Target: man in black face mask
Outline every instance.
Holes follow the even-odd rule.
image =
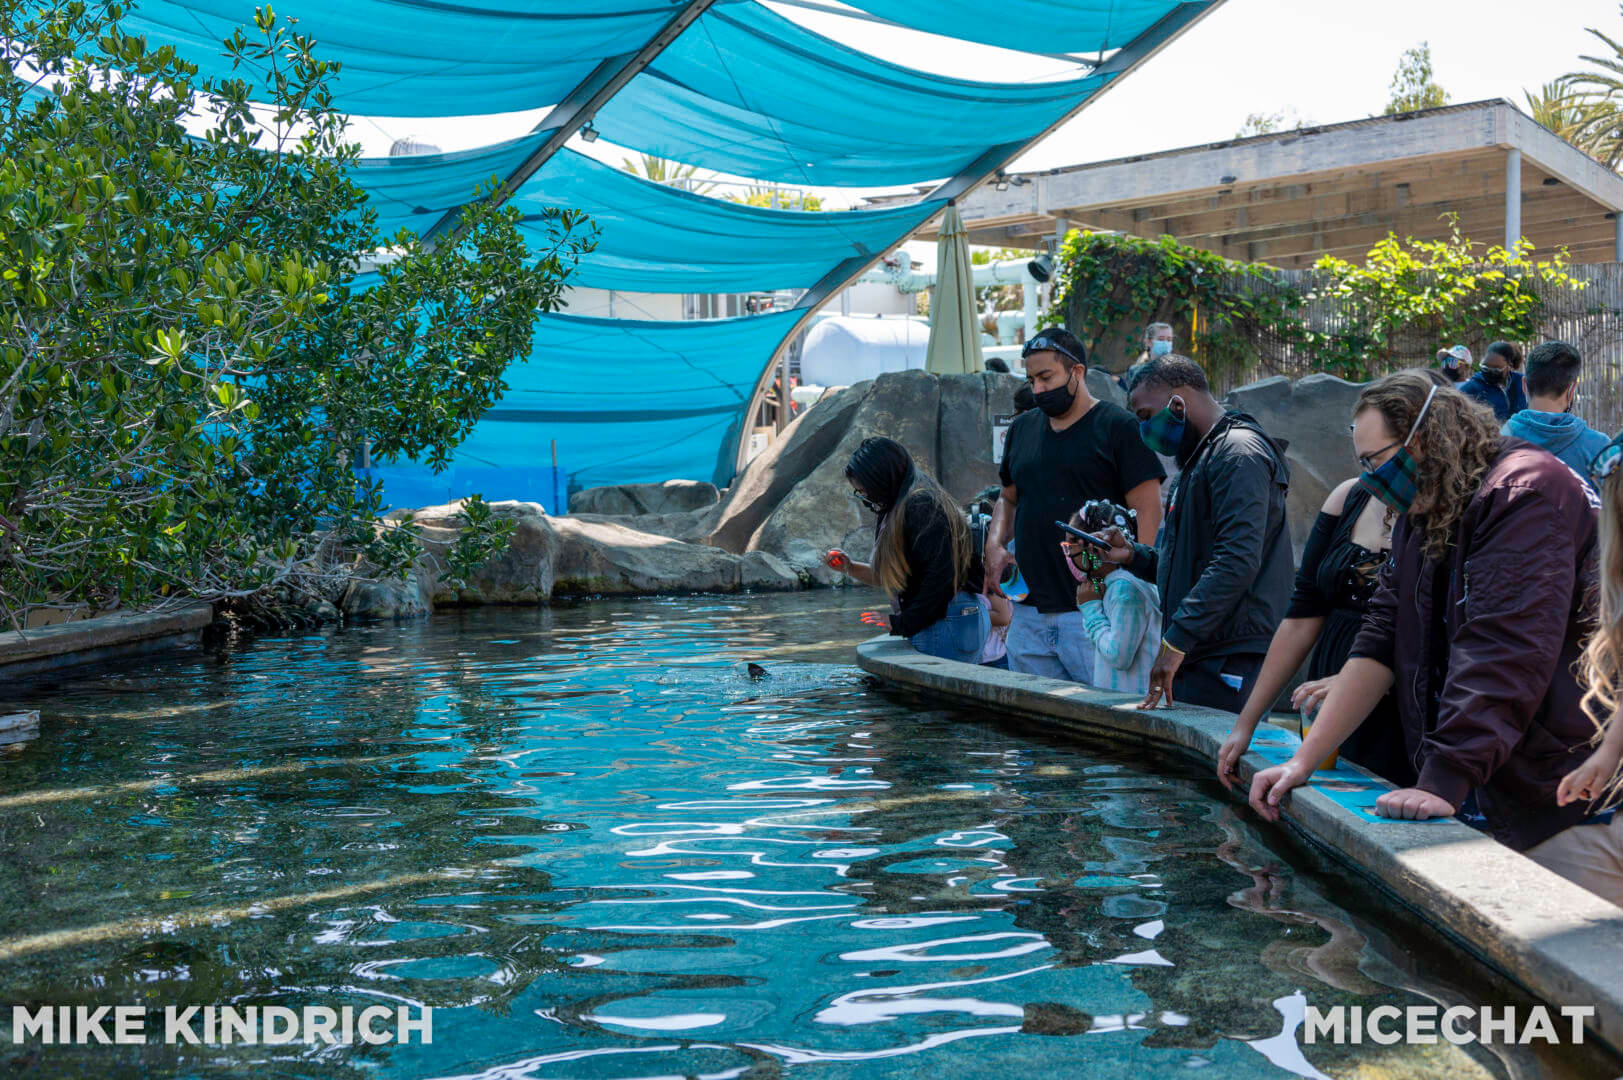
[[[1060,545],[1062,535],[1054,522],[1067,521],[1084,502],[1103,498],[1136,511],[1139,536],[1153,539],[1160,520],[1159,484],[1165,475],[1159,462],[1143,443],[1131,416],[1118,406],[1095,399],[1086,388],[1087,358],[1082,342],[1063,328],[1047,328],[1032,338],[1022,351],[1035,408],[1019,416],[1009,429],[1000,470],[1002,491],[987,533],[985,592],[999,594],[998,582],[1011,557],[1007,547],[1012,533],[1018,565],[1030,591],[1025,601],[1015,604],[1007,644],[1010,669],[1086,683],[1093,676],[1093,654],[1076,601],[1076,583]]]
[[[1175,354],[1151,360],[1136,380],[1129,403],[1148,448],[1176,457],[1180,472],[1158,548],[1120,543],[1108,557],[1158,586],[1163,614],[1163,639],[1143,708],[1166,704],[1199,704],[1238,714],[1254,687],[1273,634],[1284,615],[1293,587],[1294,565],[1286,511],[1289,471],[1283,449],[1249,415],[1227,410],[1211,395],[1203,370],[1191,360]]]

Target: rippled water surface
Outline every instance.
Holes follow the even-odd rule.
[[[41,738],[0,757],[0,984],[12,1003],[433,1005],[432,1046],[16,1048],[0,1019],[0,1067],[22,1076],[147,1075],[826,1078],[1087,1076],[1332,1077],[1602,1075],[1587,1058],[1549,1066],[1448,1047],[1300,1047],[1293,1024],[1303,1005],[1514,1002],[1492,978],[1362,897],[1371,891],[1256,825],[1187,765],[1063,743],[1000,721],[877,690],[849,662],[867,595],[822,592],[791,597],[615,601],[552,611],[478,612],[192,653],[0,692],[45,711]]]

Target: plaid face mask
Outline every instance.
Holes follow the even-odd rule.
[[[1407,512],[1417,495],[1417,481],[1418,463],[1407,450],[1407,445],[1413,438],[1428,410],[1437,389],[1433,386],[1408,436],[1392,458],[1375,470],[1362,472],[1358,482],[1374,497],[1400,514]]]

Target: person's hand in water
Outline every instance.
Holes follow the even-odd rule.
[[[840,549],[836,548],[828,551],[825,556],[825,562],[827,566],[836,571],[844,572],[849,570],[851,561],[848,555]]]
[[[1225,788],[1232,791],[1239,780],[1238,767],[1240,760],[1248,750],[1254,731],[1242,729],[1238,724],[1227,736],[1219,752],[1217,763],[1217,777]]]
[[[887,614],[876,611],[868,611],[861,614],[861,620],[864,624],[888,631],[890,628]]]
[[[1104,560],[1117,565],[1126,565],[1132,562],[1135,554],[1133,542],[1118,527],[1112,526],[1095,534],[1110,545],[1110,550],[1100,555]]]
[[[1294,757],[1285,763],[1264,769],[1254,775],[1249,798],[1250,805],[1267,821],[1279,821],[1281,808],[1290,791],[1304,783],[1311,777],[1311,767],[1301,764]]]

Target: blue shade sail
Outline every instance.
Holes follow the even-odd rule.
[[[379,218],[379,234],[388,239],[400,228],[405,227],[420,235],[449,211],[471,202],[475,189],[493,176],[503,180],[552,133],[548,130],[490,146],[460,152],[390,157],[363,158],[350,174],[353,181],[367,192]]]
[[[645,152],[741,176],[817,186],[885,186],[953,176],[993,146],[1017,143],[1038,135],[1108,82],[1109,75],[1031,84],[988,84],[919,72],[872,57],[814,33],[754,2],[713,7],[598,112],[595,124],[610,141]]]
[[[530,215],[550,206],[588,211],[601,231],[596,251],[583,256],[571,282],[580,286],[648,292],[723,293],[810,287],[846,258],[880,256],[945,205],[941,200],[875,211],[805,212],[753,207],[654,183],[566,149],[553,157],[520,191],[511,204]],[[551,243],[543,226],[535,226],[534,245],[540,248]]]
[[[531,356],[507,369],[508,393],[479,420],[471,436],[453,453],[454,468],[534,469],[551,466],[551,442],[556,439],[559,463],[575,488],[611,483],[655,482],[673,478],[704,479],[723,485],[731,480],[743,417],[761,370],[801,313],[786,311],[737,319],[670,322],[613,320],[549,314],[537,317]]]
[[[545,107],[562,101],[603,59],[643,48],[682,8],[681,0],[503,0],[498,4],[445,0],[285,0],[274,5],[280,26],[297,17],[299,32],[315,39],[317,57],[343,65],[331,84],[335,105],[344,112],[388,116],[452,116],[492,114]],[[256,78],[257,72],[234,70],[220,43],[240,25],[252,41],[253,4],[243,0],[143,0],[124,20],[125,31],[173,45],[206,76]],[[262,88],[250,96],[265,99]]]
[[[1032,52],[1096,53],[1112,51],[1131,41],[1180,5],[1162,0],[1003,0],[993,8],[978,0],[844,0],[850,6],[910,28],[979,43]]]

